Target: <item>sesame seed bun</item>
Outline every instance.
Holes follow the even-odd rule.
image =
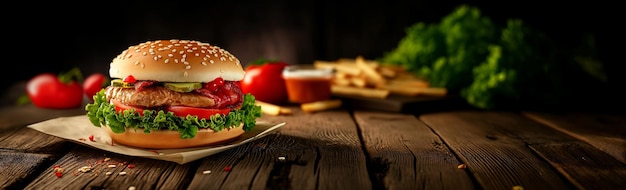
[[[241,136],[244,132],[243,127],[243,123],[239,127],[228,129],[224,129],[218,132],[216,132],[210,129],[199,129],[195,137],[194,138],[182,139],[181,135],[178,131],[164,130],[151,131],[150,133],[145,133],[142,129],[135,130],[128,128],[124,133],[115,133],[108,127],[104,128],[115,143],[134,147],[156,149],[162,149],[185,148],[197,147],[220,144],[235,140]]]
[[[109,72],[111,78],[123,78],[131,74],[136,80],[152,80],[166,82],[210,82],[219,76],[228,81],[239,81],[243,79],[245,73],[239,60],[229,52],[219,47],[197,41],[189,40],[177,40],[161,40],[145,42],[137,45],[131,46],[112,60]]]

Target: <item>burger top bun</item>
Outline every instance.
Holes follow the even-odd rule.
[[[239,60],[229,52],[219,47],[197,41],[187,40],[161,40],[145,42],[128,48],[111,61],[109,73],[111,78],[123,78],[131,74],[136,80],[152,80],[166,82],[209,82],[214,80],[215,78],[220,77],[227,81],[239,81],[243,79],[245,73]]]

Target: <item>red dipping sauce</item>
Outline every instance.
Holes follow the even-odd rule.
[[[310,65],[295,65],[291,66],[287,66],[283,71],[283,77],[285,81],[289,102],[296,103],[307,103],[330,99],[331,95],[331,80],[333,76],[333,72],[332,69],[318,69]]]

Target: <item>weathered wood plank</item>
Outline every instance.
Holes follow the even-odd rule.
[[[26,189],[129,189],[131,186],[137,189],[184,189],[188,184],[191,176],[188,172],[193,170],[197,164],[191,163],[184,165],[180,165],[172,162],[129,156],[103,151],[84,146],[78,146],[45,170],[26,187]],[[63,177],[57,178],[54,173],[54,166],[62,167],[64,171]],[[92,170],[84,173],[79,171],[79,169],[86,166],[90,166]],[[122,172],[127,172],[124,176]],[[107,172],[112,172],[108,175],[107,176]]]
[[[296,179],[292,182],[294,189],[302,189],[310,187],[308,186],[299,186],[306,184],[309,180],[310,175],[314,175],[314,177],[317,181],[317,189],[372,189],[372,184],[368,176],[368,172],[366,162],[366,156],[362,148],[356,125],[353,120],[350,113],[344,110],[332,110],[315,113],[305,113],[295,107],[295,117],[283,117],[288,126],[281,128],[280,134],[303,139],[296,142],[309,150],[294,149],[298,154],[299,161],[303,165],[292,165],[290,176]],[[271,144],[271,146],[282,146],[275,144]]]
[[[289,189],[290,184],[284,175],[289,173],[275,174],[274,169],[280,170],[282,166],[274,166],[278,163],[288,164],[290,155],[285,154],[285,150],[289,150],[294,146],[272,147],[268,146],[271,144],[288,145],[292,145],[293,141],[288,137],[275,134],[270,134],[265,137],[230,150],[205,158],[198,168],[193,180],[188,189],[225,189]],[[284,157],[286,160],[279,160],[278,157]],[[314,187],[315,183],[309,185]]]
[[[0,133],[0,143],[3,149],[8,150],[22,152],[47,153],[52,154],[63,154],[76,145],[72,143],[61,138],[43,133],[24,126],[23,128],[18,128],[12,129],[10,133]]]
[[[365,154],[362,150],[356,126],[350,114],[343,110],[336,110],[314,113],[305,113],[296,107],[292,107],[293,115],[281,116],[263,116],[260,120],[271,122],[286,122],[287,124],[279,129],[276,134],[270,135],[261,140],[252,142],[245,154],[240,157],[223,158],[213,161],[217,156],[233,156],[221,154],[206,158],[200,168],[222,168],[229,164],[234,164],[232,158],[239,158],[229,175],[222,178],[209,175],[203,175],[197,174],[192,183],[193,187],[205,187],[211,183],[219,182],[221,188],[241,188],[264,189],[278,186],[282,189],[373,189],[368,174]],[[284,161],[276,161],[281,156],[285,157]],[[244,182],[235,182],[239,180]]]
[[[59,117],[86,114],[86,112],[83,106],[77,108],[69,109],[47,109],[39,108],[31,104],[31,105],[4,107],[0,109],[0,130],[6,130],[11,128],[28,126],[27,125]]]
[[[530,118],[548,126],[556,130],[588,143],[612,156],[623,163],[626,163],[626,115],[622,114],[609,114],[587,113],[559,113],[523,112],[524,115]]]
[[[583,142],[579,143],[548,144],[532,145],[529,146],[534,150],[542,157],[550,163],[579,189],[612,189],[626,187],[626,165],[608,155],[603,153],[599,150]]]
[[[459,111],[461,112],[450,112],[421,115],[419,118],[439,135],[443,140],[460,158],[467,166],[467,170],[471,172],[483,189],[510,189],[515,186],[521,186],[527,189],[568,189],[572,186],[564,181],[559,174],[527,147],[527,144],[564,141],[568,141],[568,137],[555,131],[546,128],[535,122],[529,120],[518,114],[501,112]]]
[[[413,115],[397,114],[393,114],[378,112],[372,112],[356,111],[354,116],[361,130],[364,145],[367,152],[372,160],[383,160],[386,165],[386,171],[381,171],[380,175],[382,187],[386,189],[473,189],[475,188],[470,175],[465,171],[458,168],[458,164],[462,163],[442,141],[439,137]]]
[[[42,167],[47,167],[48,162],[53,159],[54,155],[46,154],[25,153],[5,152],[0,152],[0,168],[2,168],[0,171],[0,189],[23,189],[27,185],[30,180],[34,178],[42,172]]]
[[[246,189],[250,187],[254,177],[249,175],[254,175],[259,165],[253,166],[251,162],[242,161],[249,153],[251,144],[258,143],[257,141],[242,145],[238,147],[204,158],[200,164],[189,186],[189,189],[222,189],[227,187],[234,189]],[[260,164],[253,160],[251,161],[255,164]],[[206,171],[211,173],[202,173]]]

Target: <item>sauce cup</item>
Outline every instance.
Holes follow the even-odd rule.
[[[329,68],[328,69],[316,68],[312,65],[292,65],[286,67],[283,71],[283,77],[285,81],[289,102],[294,103],[307,103],[330,99],[331,95],[331,81],[333,77],[333,70]]]

